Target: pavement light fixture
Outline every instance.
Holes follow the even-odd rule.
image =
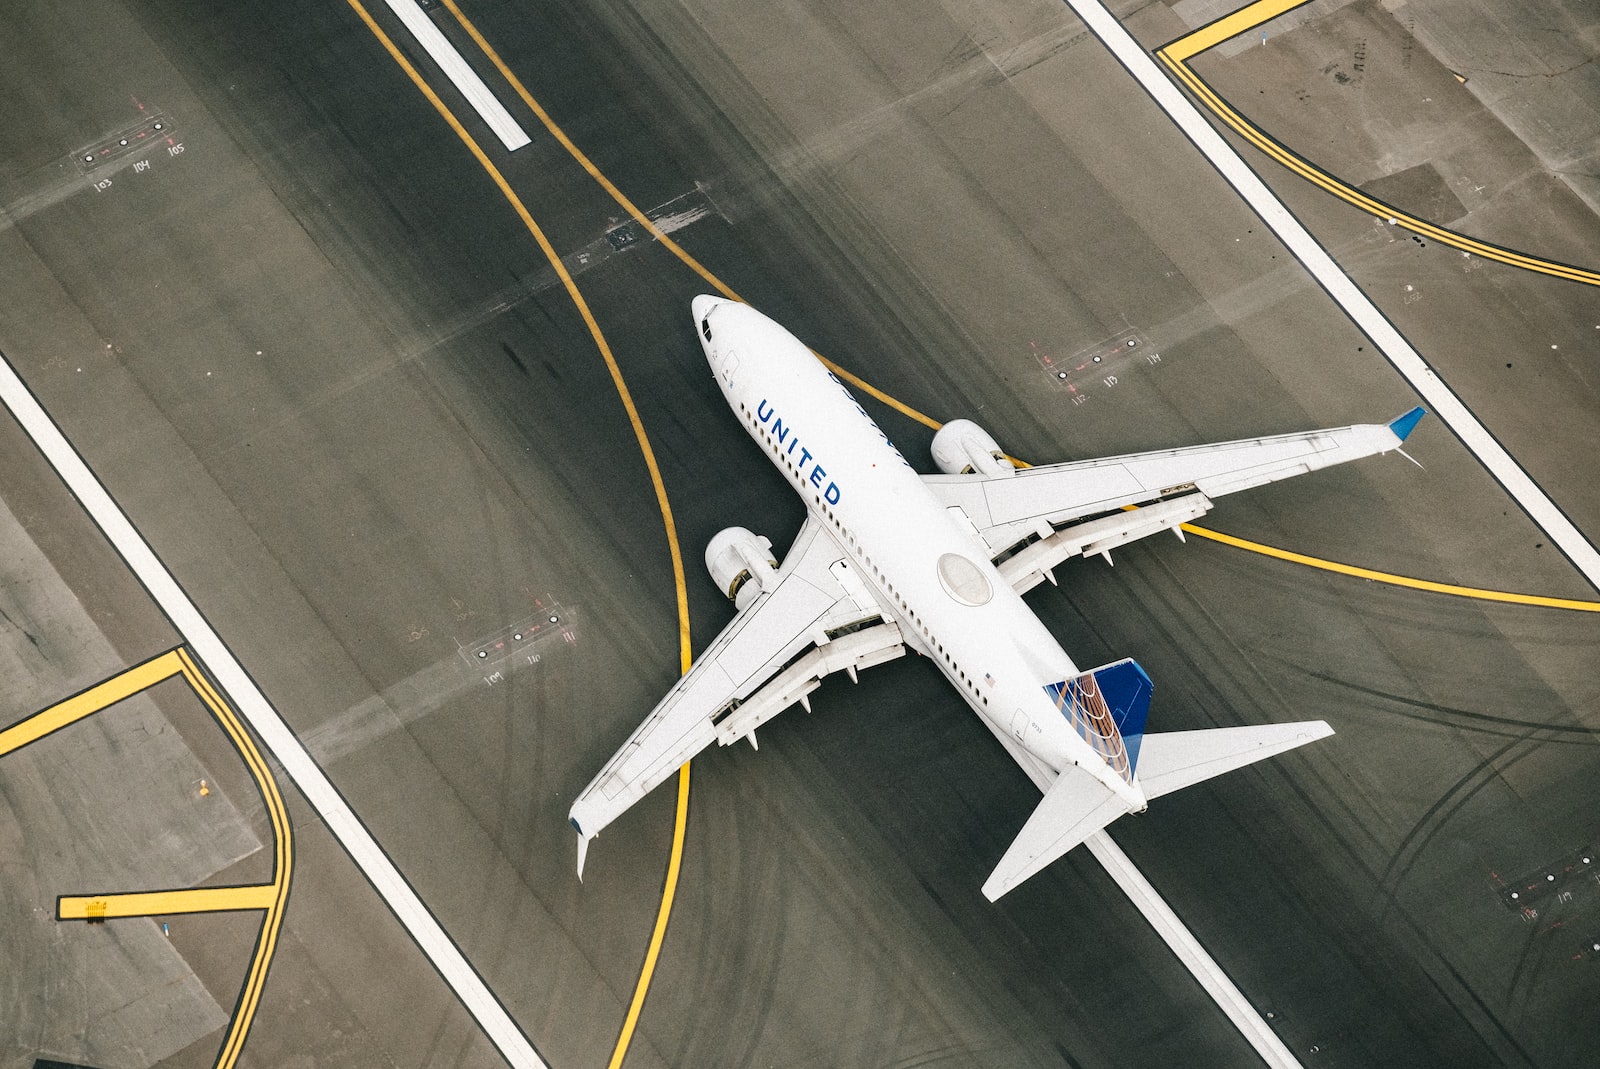
[[[480,659],[487,657],[487,652],[483,650],[479,650],[477,655]]]
[[[558,616],[552,614],[549,618],[549,622],[553,624],[558,623]]]

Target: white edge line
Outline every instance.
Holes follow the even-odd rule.
[[[546,1069],[546,1064],[509,1015],[280,716],[16,373],[10,362],[0,355],[0,398],[57,473],[225,691],[277,761],[366,876],[491,1041],[515,1069]]]
[[[1275,1069],[1302,1069],[1299,1061],[1217,964],[1122,850],[1102,830],[1084,841],[1098,861],[1263,1059]]]
[[[1600,553],[1527,474],[1361,290],[1167,76],[1099,0],[1064,0],[1277,236],[1455,434],[1592,585],[1600,591]]]
[[[530,138],[422,9],[412,0],[384,0],[392,13],[403,22],[413,36],[502,142],[509,152],[530,144]]]

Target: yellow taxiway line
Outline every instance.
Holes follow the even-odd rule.
[[[103,921],[107,919],[206,912],[263,910],[264,914],[253,957],[215,1064],[218,1069],[231,1069],[237,1061],[254,1018],[282,922],[292,870],[292,834],[282,797],[262,756],[229,704],[225,702],[187,650],[181,647],[159,655],[41,711],[0,732],[0,756],[32,743],[177,675],[183,677],[227,735],[255,781],[274,832],[273,876],[270,883],[249,886],[61,896],[57,901],[57,920]]]
[[[104,681],[41,711],[0,732],[0,757],[31,743],[146,689],[174,674],[178,670],[172,666],[173,654],[169,652]]]
[[[358,0],[346,0],[367,27],[455,133],[510,204],[551,265],[583,319],[609,371],[647,465],[666,533],[673,569],[679,621],[680,672],[687,673],[692,663],[688,602],[681,551],[665,486],[648,436],[615,357],[587,303],[561,259],[516,192],[462,124],[401,53]],[[620,1066],[634,1032],[664,938],[677,886],[686,831],[691,768],[687,762],[679,770],[676,815],[665,886],[645,961],[610,1064]],[[477,44],[518,91],[523,100],[594,179],[658,240],[732,299],[738,299],[647,218],[564,136],[456,5],[448,0],[446,4]]]
[[[275,883],[237,887],[197,888],[151,892],[137,892],[82,896],[62,896],[57,899],[57,920],[98,920],[116,918],[267,909],[276,903],[279,889]]]
[[[1280,560],[1321,570],[1399,587],[1470,599],[1583,612],[1600,612],[1600,601],[1568,599],[1443,583],[1369,569],[1302,554],[1186,523],[1181,525],[1184,531],[1202,538]]]
[[[1246,32],[1300,5],[1308,0],[1258,0],[1155,51],[1155,56],[1200,103],[1257,149],[1298,176],[1372,216],[1467,254],[1583,284],[1600,286],[1600,272],[1537,257],[1482,241],[1421,219],[1367,195],[1284,146],[1236,111],[1187,65],[1190,59],[1230,38]]]
[[[679,608],[681,671],[687,672],[692,660],[685,582],[674,522],[654,454],[614,356],[575,282],[517,194],[456,117],[399,51],[358,0],[346,0],[365,25],[456,134],[506,198],[554,268],[589,329],[611,375],[643,453],[667,531]],[[444,6],[549,133],[634,221],[723,297],[743,301],[739,294],[655,225],[558,126],[454,0],[443,0]],[[1204,538],[1303,565],[1422,590],[1525,604],[1600,611],[1600,604],[1453,586],[1367,570],[1294,553],[1186,524],[1185,530]],[[618,1069],[631,1042],[664,937],[680,872],[688,809],[690,766],[686,763],[680,770],[674,832],[663,895],[639,980],[609,1066]],[[1300,0],[1261,0],[1167,47],[1157,54],[1183,77],[1188,71],[1182,61],[1306,1]],[[842,379],[911,419],[936,430],[942,423],[889,395],[820,354],[819,358]],[[1347,191],[1354,204],[1363,199],[1410,229],[1424,228],[1444,244],[1470,241],[1391,210],[1324,175],[1322,184]],[[1470,244],[1485,257],[1505,260],[1514,255],[1474,241]],[[1553,272],[1575,270],[1523,257]],[[1199,81],[1191,75],[1183,80],[1192,86]]]
[[[553,120],[453,0],[443,0],[444,4],[469,36],[553,137],[629,216],[710,286],[726,298],[746,303],[739,294],[657,227],[575,144]],[[820,354],[816,354],[835,374],[910,418],[936,429],[938,422],[881,391]]]
[[[1185,62],[1194,56],[1309,2],[1311,0],[1255,0],[1257,1],[1211,22],[1159,50],[1178,62]]]

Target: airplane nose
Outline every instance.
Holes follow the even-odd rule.
[[[706,294],[702,294],[694,298],[691,305],[694,318],[697,324],[718,306],[728,302],[720,297]]]

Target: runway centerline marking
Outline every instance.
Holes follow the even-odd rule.
[[[501,141],[507,151],[514,151],[530,143],[530,138],[423,10],[415,0],[384,0],[389,9],[402,23],[445,75]]]
[[[232,1069],[248,1036],[276,947],[293,871],[293,835],[280,790],[250,736],[244,730],[231,706],[216,692],[189,652],[181,647],[159,655],[49,707],[0,732],[0,757],[57,732],[170,678],[181,675],[231,741],[255,783],[273,830],[273,880],[263,885],[58,897],[55,919],[92,921],[166,914],[263,910],[263,918],[253,955],[216,1060],[215,1069]]]
[[[1600,286],[1600,273],[1546,258],[1537,257],[1471,237],[1424,220],[1362,192],[1294,152],[1233,109],[1188,63],[1190,59],[1217,45],[1304,4],[1310,0],[1258,0],[1156,50],[1156,57],[1212,112],[1263,153],[1302,178],[1372,216],[1473,256],[1587,285]]]

